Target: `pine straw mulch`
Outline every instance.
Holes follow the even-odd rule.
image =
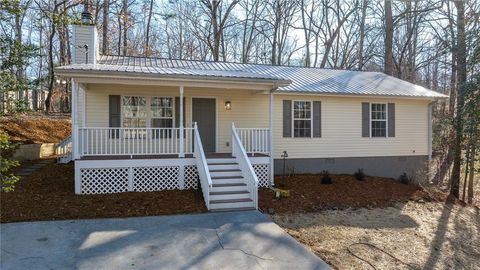
[[[2,130],[8,134],[12,143],[28,144],[39,143],[58,143],[71,134],[71,122],[68,116],[62,115],[47,115],[40,113],[25,113],[21,114],[17,114],[10,116],[0,117],[0,130]]]
[[[12,192],[1,192],[0,197],[1,204],[0,223],[27,221],[52,220],[79,219],[124,217],[164,215],[186,213],[197,213],[206,212],[205,206],[201,192],[194,190],[175,190],[156,192],[137,192],[95,195],[74,195],[74,168],[73,164],[62,165],[58,164],[50,164],[27,177],[23,177]]]
[[[361,181],[356,180],[353,175],[331,175],[334,184],[321,184],[321,175],[297,175],[292,177],[286,177],[285,181],[281,176],[275,177],[275,183],[278,188],[290,190],[290,197],[277,199],[272,190],[265,188],[259,189],[259,206],[263,211],[271,213],[314,212],[321,210],[334,209],[380,207],[387,207],[399,202],[404,202],[410,200],[429,200],[428,194],[419,187],[412,184],[403,184],[393,179],[387,178],[366,176],[365,180]]]

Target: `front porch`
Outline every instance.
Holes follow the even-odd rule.
[[[258,186],[273,186],[272,137],[271,131],[273,95],[269,91],[271,84],[252,84],[241,87],[238,83],[226,82],[219,84],[199,82],[194,85],[184,82],[169,82],[168,86],[158,83],[145,85],[138,81],[113,82],[107,79],[99,79],[94,82],[74,81],[73,110],[72,157],[75,162],[75,193],[80,194],[90,194],[179,189],[201,188],[208,209],[222,209],[229,205],[239,208],[258,208]]]
[[[179,134],[184,134],[183,139],[177,135],[177,129],[162,129],[160,137],[155,129],[125,129],[121,128],[109,129],[99,129],[85,128],[79,129],[78,151],[80,158],[75,161],[75,193],[80,194],[94,194],[128,192],[144,192],[177,189],[194,189],[201,188],[206,205],[209,210],[243,209],[258,208],[258,187],[266,187],[271,185],[270,176],[270,149],[267,138],[269,134],[267,129],[244,129],[238,130],[232,123],[232,153],[204,153],[202,143],[196,123],[192,129],[186,129],[180,128]]]

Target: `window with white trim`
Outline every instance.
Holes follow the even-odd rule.
[[[151,127],[158,128],[169,128],[173,127],[174,117],[174,103],[173,98],[169,97],[152,97],[150,105],[151,109]]]
[[[387,137],[387,104],[375,103],[371,103],[371,115],[370,119],[371,137]]]
[[[293,131],[294,137],[301,138],[310,138],[312,133],[312,101],[294,101],[293,108]]]
[[[122,117],[123,121],[122,126],[127,128],[146,127],[147,125],[147,103],[145,97],[131,96],[122,96]]]

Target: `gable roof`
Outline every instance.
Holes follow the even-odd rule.
[[[219,62],[139,57],[102,55],[96,64],[73,64],[55,69],[62,74],[77,72],[85,72],[133,74],[143,74],[156,76],[215,78],[236,79],[249,79],[265,81],[275,83],[280,86],[275,92],[322,94],[359,95],[371,95],[426,98],[443,98],[447,96],[418,85],[378,72],[372,72],[311,68],[287,66],[281,66]]]

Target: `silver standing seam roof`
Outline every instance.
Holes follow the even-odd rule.
[[[280,86],[275,92],[288,92],[310,94],[368,95],[431,98],[444,98],[448,96],[379,72],[372,72],[311,68],[287,66],[280,66],[236,63],[170,59],[146,57],[118,56],[102,55],[96,64],[74,64],[56,68],[56,71],[63,75],[82,72],[97,73],[106,73],[110,74],[117,73],[126,75],[131,74],[147,74],[153,76],[216,78],[233,79],[237,80],[246,79],[260,80],[270,82],[278,82]]]

